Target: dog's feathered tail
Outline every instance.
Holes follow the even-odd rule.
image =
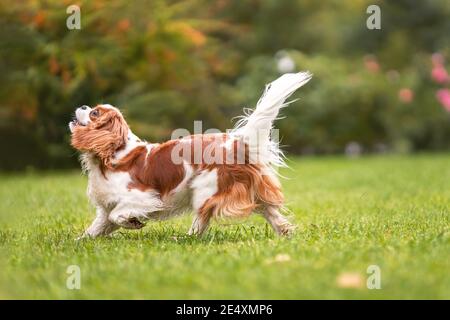
[[[249,156],[251,163],[258,163],[268,165],[281,166],[285,166],[284,157],[283,153],[279,147],[279,142],[271,140],[271,131],[273,127],[273,123],[277,118],[279,111],[282,107],[287,106],[290,102],[285,103],[285,100],[299,88],[308,82],[313,75],[308,72],[293,73],[285,74],[280,77],[266,86],[265,90],[252,113],[248,112],[238,121],[231,133],[233,135],[237,137],[243,138],[249,149]]]

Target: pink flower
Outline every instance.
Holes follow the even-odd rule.
[[[444,66],[442,65],[436,65],[432,70],[431,76],[436,83],[442,84],[448,81],[449,80],[449,76]]]
[[[448,89],[441,89],[436,92],[436,96],[438,100],[445,109],[450,112],[450,90]]]
[[[371,55],[366,55],[364,58],[364,62],[366,69],[370,72],[375,73],[379,71],[380,67],[378,62],[375,56]]]
[[[401,102],[405,103],[409,103],[413,101],[414,97],[414,93],[411,89],[407,88],[403,88],[399,90],[398,97]]]

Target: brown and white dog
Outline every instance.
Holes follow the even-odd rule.
[[[283,165],[283,156],[276,141],[271,140],[272,125],[285,101],[293,92],[310,80],[311,76],[308,72],[285,74],[267,86],[254,111],[241,119],[233,130],[227,133],[193,135],[171,140],[161,144],[144,142],[132,133],[120,111],[111,105],[99,105],[94,108],[83,106],[76,110],[74,119],[69,125],[72,134],[71,145],[82,153],[81,161],[83,168],[88,175],[88,197],[97,209],[96,217],[82,237],[95,237],[109,234],[120,227],[131,229],[140,229],[148,219],[164,219],[193,209],[195,215],[189,234],[202,234],[207,228],[212,217],[247,217],[253,212],[261,213],[279,235],[288,235],[293,229],[293,225],[280,213],[284,200],[274,167]]]

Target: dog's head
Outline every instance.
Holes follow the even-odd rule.
[[[125,147],[129,129],[127,124],[120,111],[116,108],[107,104],[103,104],[92,108],[85,106],[76,109],[74,119],[69,123],[69,127],[72,134],[71,143],[73,147],[82,152],[90,152],[97,156],[104,166],[109,167],[115,152]]]

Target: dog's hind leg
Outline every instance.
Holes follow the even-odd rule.
[[[289,221],[285,216],[280,213],[280,208],[277,206],[272,206],[268,205],[270,206],[265,207],[263,211],[263,215],[270,224],[274,230],[278,235],[286,236],[292,234],[295,228],[295,226],[289,222]]]
[[[212,217],[214,204],[214,196],[217,192],[218,188],[218,182],[217,169],[209,171],[201,171],[193,180],[191,184],[192,192],[192,206],[195,211],[195,216],[188,234],[191,235],[200,235],[208,228],[211,217]]]
[[[196,213],[191,226],[188,233],[190,235],[197,235],[199,236],[203,234],[207,229],[209,225],[210,219],[210,215],[202,215],[198,213]]]

